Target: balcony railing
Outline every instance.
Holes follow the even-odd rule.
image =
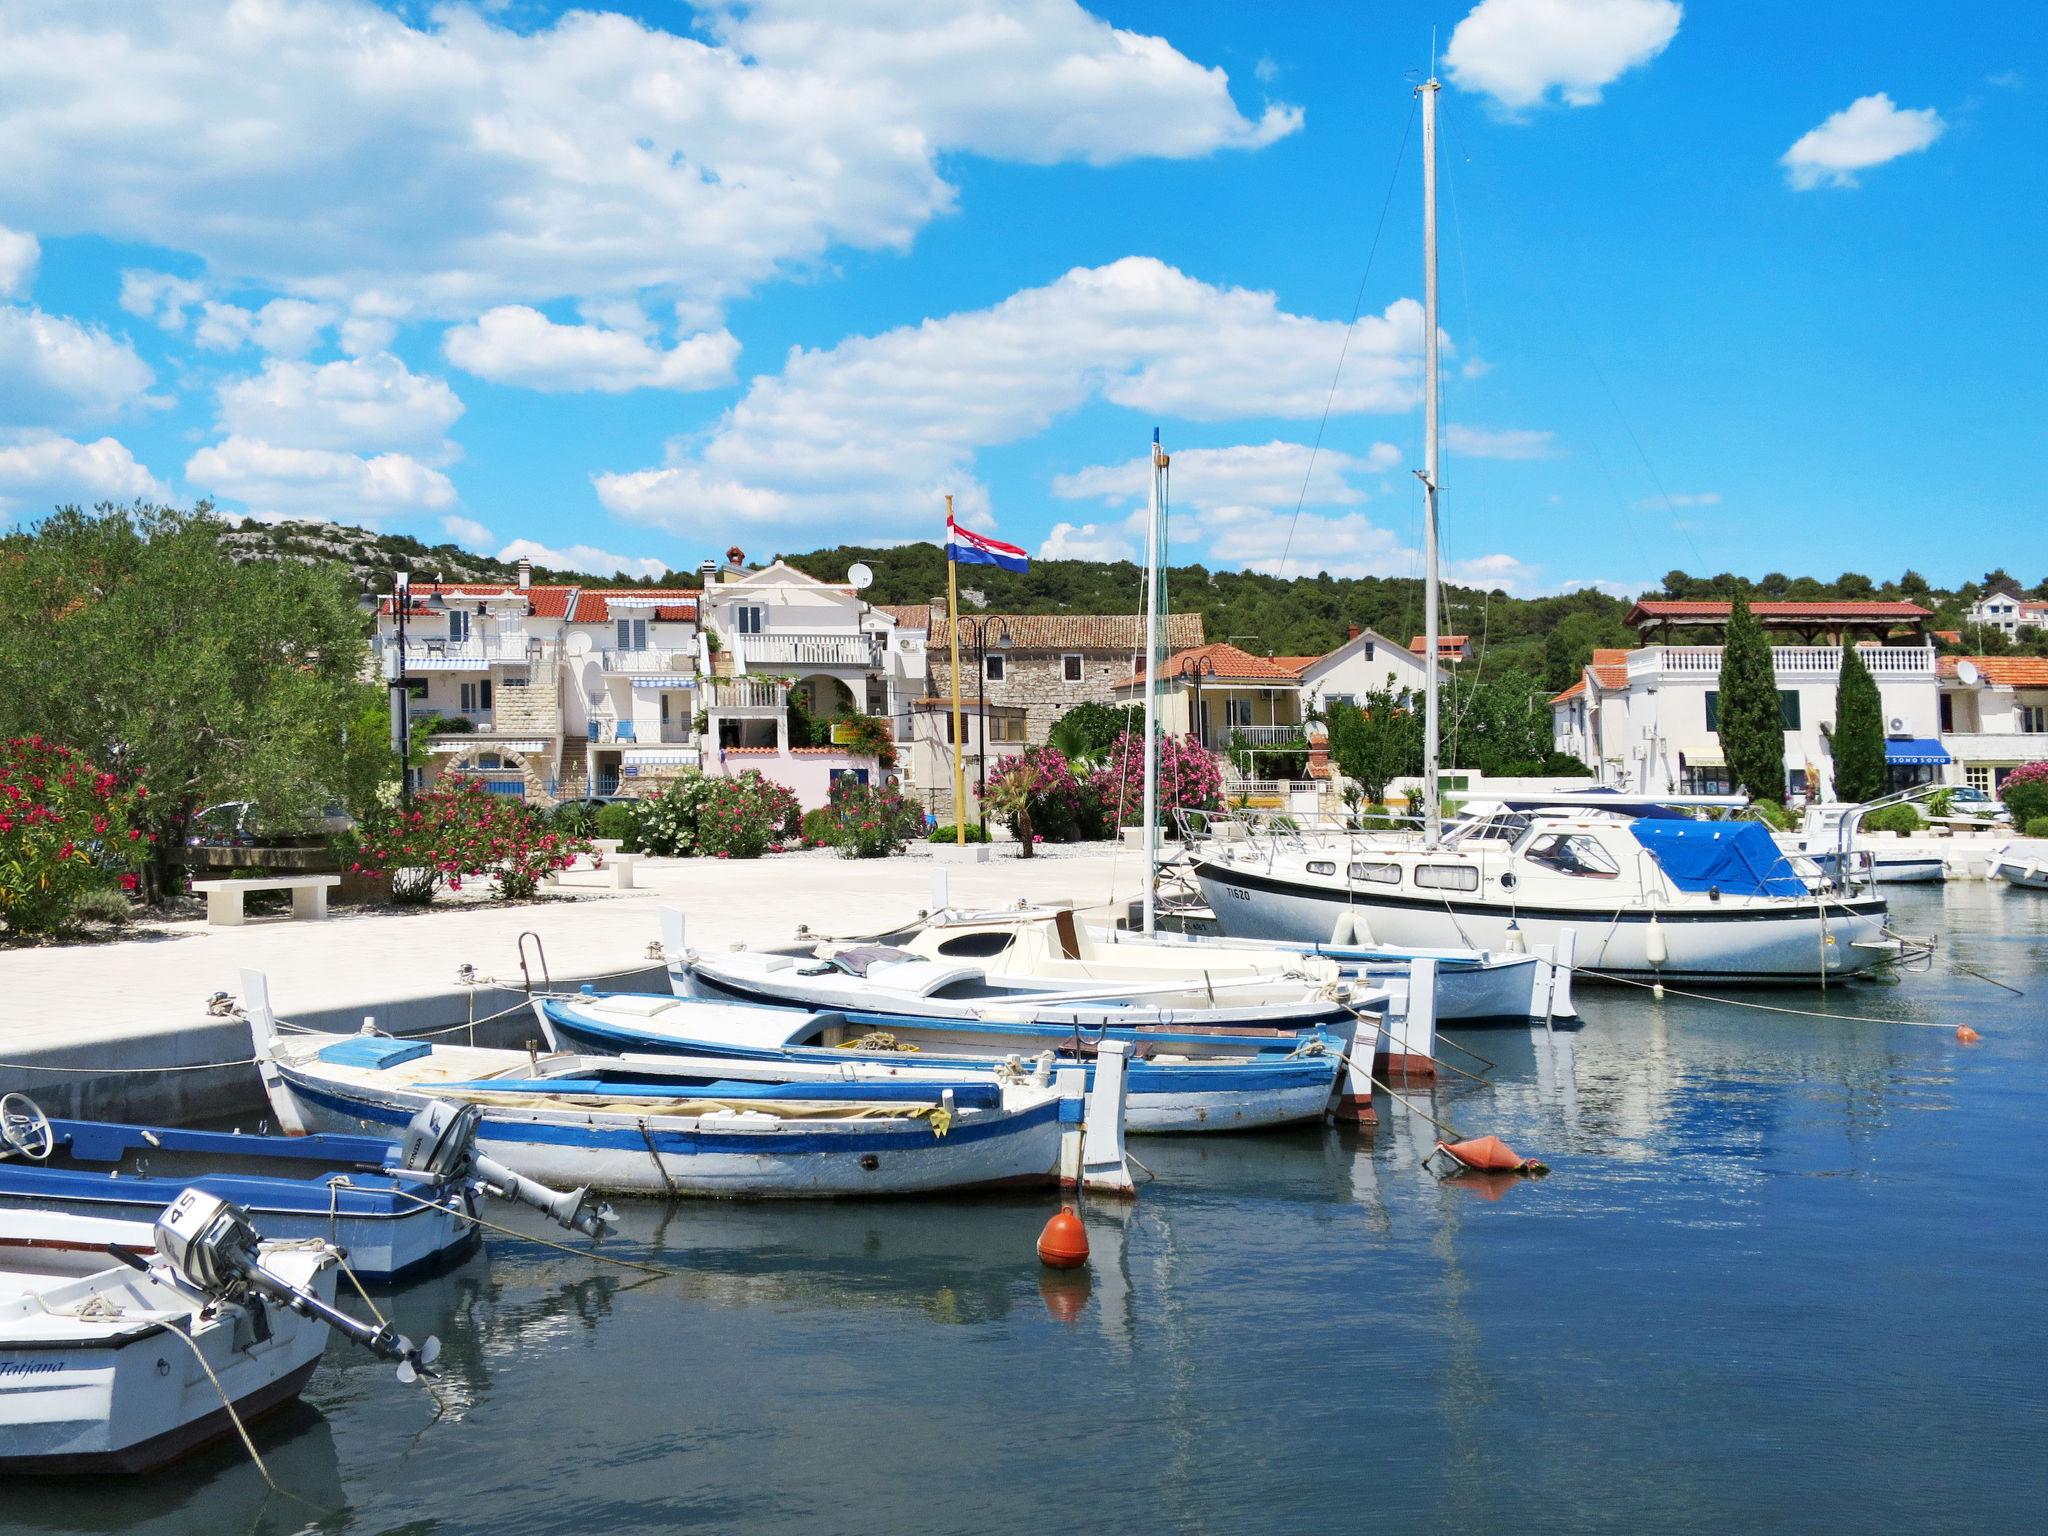
[[[881,650],[878,638],[862,634],[793,632],[777,634],[746,634],[725,637],[728,646],[735,646],[748,665],[845,666],[868,668],[881,666]]]
[[[659,731],[659,742],[666,744],[690,744],[694,742],[695,736],[689,721],[666,721],[661,724]]]
[[[637,650],[606,650],[602,652],[602,665],[605,672],[635,675],[659,674],[694,675],[696,670],[696,652],[692,649],[641,649]]]
[[[1943,732],[1939,738],[1941,744],[1959,761],[2020,762],[2048,755],[2048,733],[2011,731],[2007,732]]]
[[[1719,676],[1724,648],[1717,646],[1684,647],[1657,646],[1630,653],[1628,664],[1629,677],[1708,678]],[[1871,673],[1878,678],[1932,678],[1935,673],[1935,653],[1929,648],[1893,646],[1860,646],[1857,650]],[[1841,653],[1838,647],[1818,646],[1772,647],[1773,669],[1780,680],[1797,677],[1833,677],[1839,673]]]
[[[545,659],[552,651],[551,643],[521,635],[503,635],[459,640],[408,638],[405,650],[407,666],[424,665],[452,668],[465,667],[483,668],[498,663],[535,661]]]
[[[787,690],[773,682],[750,680],[733,680],[713,683],[704,690],[704,704],[707,709],[722,711],[751,710],[781,710],[786,707]]]
[[[1233,735],[1254,746],[1276,743],[1298,743],[1304,740],[1304,726],[1300,723],[1265,725],[1240,725],[1227,727],[1223,738],[1226,746]]]

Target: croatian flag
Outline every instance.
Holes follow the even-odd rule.
[[[947,552],[949,560],[959,563],[990,564],[1015,572],[1025,572],[1030,561],[1024,548],[1003,542],[961,527],[949,515]]]

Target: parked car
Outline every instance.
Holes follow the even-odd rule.
[[[186,844],[192,847],[250,847],[263,843],[324,838],[353,830],[357,822],[340,806],[328,806],[316,815],[276,822],[265,817],[256,802],[245,800],[214,804],[197,811],[188,825]]]
[[[2011,821],[2010,811],[2004,804],[1977,787],[1964,785],[1953,789],[1950,795],[1950,817],[2007,823]]]

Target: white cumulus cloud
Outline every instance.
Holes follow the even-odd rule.
[[[170,491],[133,457],[130,449],[109,435],[86,443],[48,431],[24,431],[0,437],[0,510],[44,511],[65,504],[91,505],[102,500],[129,501],[140,497],[160,502],[170,500]]]
[[[794,349],[779,374],[759,376],[705,438],[672,440],[665,466],[595,476],[600,501],[618,515],[683,531],[733,520],[831,523],[847,538],[916,531],[952,490],[963,518],[987,517],[988,494],[972,475],[977,450],[1032,437],[1092,400],[1196,421],[1268,416],[1314,419],[1329,401],[1336,414],[1410,410],[1419,398],[1420,305],[1403,298],[1357,322],[1337,396],[1329,396],[1330,369],[1344,340],[1345,323],[1290,314],[1268,293],[1209,285],[1153,258],[1129,257],[1099,268],[1079,268],[985,309],[961,312],[815,350]]]
[[[1856,185],[1856,173],[1931,146],[1947,127],[1935,109],[1899,109],[1885,92],[1862,97],[1801,136],[1781,158],[1789,184],[1796,190],[1809,190],[1825,185],[1848,187]]]
[[[253,310],[225,302],[203,301],[193,340],[209,350],[235,351],[252,343],[265,352],[288,358],[302,357],[316,345],[324,331],[342,317],[336,306],[293,298],[279,298]]]
[[[1038,549],[1038,558],[1112,562],[1138,559],[1139,553],[1136,541],[1121,529],[1092,522],[1078,525],[1064,520],[1055,524]]]
[[[690,390],[711,388],[731,381],[740,343],[724,328],[685,337],[665,351],[635,331],[594,324],[564,325],[527,306],[501,306],[487,311],[475,321],[449,330],[444,340],[444,353],[452,364],[489,381],[548,391],[588,390],[614,393],[643,388]]]
[[[1622,74],[1657,57],[1677,35],[1683,8],[1673,0],[1482,0],[1455,28],[1443,57],[1451,79],[1460,87],[1486,94],[1511,113],[1538,106],[1553,89],[1570,106],[1586,106],[1599,102],[1604,88]]]
[[[302,448],[344,451],[391,448],[430,449],[434,457],[446,459],[453,451],[438,441],[463,413],[463,404],[443,379],[412,373],[398,357],[384,353],[319,364],[271,359],[257,374],[229,379],[218,385],[219,427],[225,434]]]
[[[34,234],[0,225],[0,298],[22,297],[29,292],[40,257],[40,246]]]
[[[938,167],[948,152],[1092,163],[1256,148],[1300,124],[1293,108],[1240,111],[1221,71],[1195,63],[1162,39],[1110,26],[1069,0],[772,0],[738,7],[703,3],[708,38],[667,30],[624,14],[578,9],[544,22],[500,23],[497,6],[447,3],[404,14],[360,0],[102,0],[87,7],[10,7],[0,13],[0,155],[8,207],[46,235],[88,233],[180,251],[203,262],[209,280],[344,304],[369,291],[424,315],[462,320],[490,305],[657,291],[713,304],[841,246],[899,250],[956,199]],[[373,316],[363,350],[390,345]]]
[[[147,395],[155,374],[126,341],[115,337],[99,327],[25,306],[0,306],[0,380],[4,380],[5,410],[10,425],[55,424],[106,417],[133,406],[163,404]]]
[[[282,447],[257,439],[233,436],[197,451],[184,466],[187,480],[204,494],[244,505],[256,516],[306,518],[354,524],[372,524],[393,517],[449,508],[456,500],[455,488],[445,475],[405,453],[387,452],[372,456],[314,448]]]
[[[509,562],[525,559],[551,569],[598,575],[625,575],[653,581],[663,575],[668,568],[666,562],[655,558],[617,555],[589,545],[576,544],[560,548],[547,546],[528,539],[517,539],[499,549],[496,559]]]
[[[472,518],[458,515],[449,515],[441,518],[441,525],[445,533],[463,545],[473,550],[483,549],[496,542],[495,534],[486,525]]]

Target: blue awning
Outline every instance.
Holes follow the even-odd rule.
[[[1950,755],[1937,739],[1895,738],[1885,742],[1887,764],[1940,766],[1949,764],[1952,760]]]

